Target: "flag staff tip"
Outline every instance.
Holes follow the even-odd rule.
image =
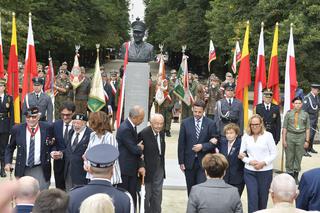
[[[247,25],[249,25],[249,20],[247,20]]]
[[[33,16],[32,15],[31,11],[30,13],[29,11],[29,17]]]
[[[294,24],[292,22],[290,25],[291,29],[292,28]]]
[[[280,23],[276,22],[276,26],[280,25],[278,24]]]
[[[261,22],[261,27],[264,27],[264,22]]]
[[[15,16],[15,12],[12,12],[12,16]]]

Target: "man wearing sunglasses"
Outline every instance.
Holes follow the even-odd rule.
[[[40,190],[48,189],[50,184],[51,170],[51,163],[50,152],[54,142],[52,139],[52,125],[47,122],[39,121],[41,113],[37,107],[33,107],[28,109],[24,114],[26,118],[26,122],[19,125],[14,126],[11,131],[11,135],[10,140],[5,152],[5,161],[6,165],[5,168],[6,172],[11,172],[13,167],[12,163],[14,150],[17,148],[16,160],[15,167],[15,175],[17,178],[25,176],[31,176],[38,180],[40,186]]]

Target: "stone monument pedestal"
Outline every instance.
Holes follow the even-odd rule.
[[[136,105],[143,106],[145,114],[144,120],[142,124],[138,126],[138,132],[147,126],[148,122],[148,111],[149,89],[149,79],[150,67],[148,63],[128,62],[126,69],[125,89],[124,110],[124,118],[128,118],[130,108]]]

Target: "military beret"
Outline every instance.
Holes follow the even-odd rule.
[[[302,97],[299,96],[295,97],[292,101],[293,104],[296,100],[300,100],[302,103]]]
[[[88,121],[88,120],[87,116],[83,114],[77,113],[78,114],[74,114],[72,118],[73,120],[77,120]]]
[[[311,85],[311,89],[312,88],[320,89],[320,84],[312,83]]]
[[[273,91],[269,88],[265,89],[263,92],[264,96],[269,97],[273,95]]]
[[[109,144],[99,144],[95,146],[94,146],[88,150],[85,154],[86,159],[88,160],[91,166],[99,168],[104,168],[112,166],[119,155],[119,153],[118,149],[113,146]]]
[[[0,78],[0,86],[5,86],[6,84],[6,80],[4,78]]]
[[[68,65],[68,63],[66,61],[61,64],[63,65]]]
[[[144,32],[146,30],[146,26],[144,22],[140,21],[140,17],[139,19],[137,16],[136,21],[132,22],[131,27],[132,25],[132,30],[135,31],[139,31]]]
[[[35,116],[39,115],[40,112],[39,111],[38,107],[31,107],[29,108],[28,108],[24,114],[26,116]]]
[[[229,83],[225,83],[223,86],[225,90],[232,90],[233,91],[234,90],[236,86],[235,83],[227,82]]]
[[[35,77],[32,79],[34,86],[37,86],[45,84],[44,83],[44,79],[39,77]]]

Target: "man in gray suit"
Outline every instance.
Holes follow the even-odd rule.
[[[225,183],[223,177],[228,166],[228,162],[226,158],[221,154],[212,154],[210,153],[205,156],[202,161],[202,164],[206,174],[207,178],[206,182],[193,186],[190,193],[188,203],[187,209],[187,213],[209,213],[213,212],[218,213],[243,213],[242,206],[239,194],[237,188]]]
[[[234,97],[235,84],[233,83],[226,83],[225,85],[224,83],[225,94],[225,98],[218,101],[216,107],[215,118],[215,122],[221,135],[224,136],[224,126],[230,123],[234,123],[238,125],[240,128],[240,135],[244,134],[243,133],[243,127],[244,123],[243,118],[243,107],[241,102],[235,98]]]
[[[22,109],[22,113],[25,114],[28,108],[29,108],[37,106],[41,114],[40,119],[40,121],[45,121],[52,122],[53,120],[53,105],[50,97],[45,93],[42,90],[44,83],[42,78],[35,77],[32,79],[33,83],[34,91],[31,93],[29,93],[25,96]]]

